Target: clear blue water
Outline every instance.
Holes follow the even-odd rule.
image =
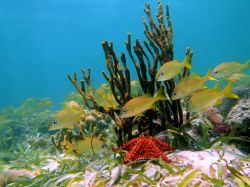
[[[96,85],[104,81],[101,71],[106,69],[104,56],[101,45],[102,40],[113,40],[118,55],[125,48],[124,43],[127,33],[131,31],[133,39],[144,38],[141,17],[145,15],[143,10],[146,0],[30,0],[0,0],[0,107],[12,105],[17,105],[23,100],[30,97],[51,97],[56,103],[60,103],[64,96],[75,89],[66,78],[67,73],[79,72],[80,68],[92,67],[92,84]],[[174,29],[174,43],[175,57],[180,59],[184,57],[186,47],[190,46],[194,52],[193,65],[193,71],[205,74],[209,67],[213,67],[224,61],[239,60],[243,62],[250,58],[250,22],[249,18],[250,0],[171,0],[167,1],[163,0],[163,4],[169,3]],[[150,0],[151,6],[154,13],[156,13],[157,0]],[[133,68],[132,62],[129,67]]]

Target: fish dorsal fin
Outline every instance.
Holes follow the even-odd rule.
[[[180,59],[176,59],[171,62],[182,63],[178,60]]]
[[[193,73],[187,77],[199,77],[200,79],[200,76],[196,73]]]
[[[152,98],[151,94],[147,93],[141,96],[138,97],[141,99],[143,99]]]
[[[151,94],[147,93],[141,96],[142,97],[152,97]]]
[[[204,77],[205,80],[216,80],[213,76],[212,78],[211,71],[212,73],[211,69],[211,67],[208,71],[208,72]]]
[[[183,62],[183,66],[189,69],[191,69],[191,58],[189,54],[187,54],[184,59]]]

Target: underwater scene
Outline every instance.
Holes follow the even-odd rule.
[[[250,187],[250,41],[249,0],[160,0],[108,0],[29,0],[25,1],[9,0],[0,0],[0,84],[0,187],[143,187],[152,186],[163,187]]]

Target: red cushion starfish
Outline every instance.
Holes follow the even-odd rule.
[[[143,159],[161,158],[166,162],[170,162],[171,160],[165,156],[164,152],[170,152],[174,151],[174,147],[173,149],[171,146],[164,142],[154,137],[150,136],[142,136],[139,138],[135,138],[129,141],[125,144],[119,147],[118,149],[122,149],[128,151],[128,152],[125,157],[123,163],[126,164],[130,161],[133,161]]]

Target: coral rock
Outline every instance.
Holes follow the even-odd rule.
[[[231,124],[242,125],[246,125],[250,123],[250,99],[246,99],[248,100],[242,100],[232,108],[232,109],[229,113],[226,120],[227,122],[227,123]]]
[[[242,99],[244,100],[240,100],[231,110],[228,114],[227,116],[226,123],[230,125],[237,125],[238,129],[239,127],[241,131],[245,132],[249,131],[250,127],[250,99]]]
[[[227,98],[227,97],[222,99],[222,104],[217,106],[217,107],[222,115],[225,116],[229,115],[229,113],[234,106],[239,102],[239,99]],[[250,99],[250,86],[239,86],[237,87],[232,89],[232,92],[236,93],[239,96],[240,100]]]

